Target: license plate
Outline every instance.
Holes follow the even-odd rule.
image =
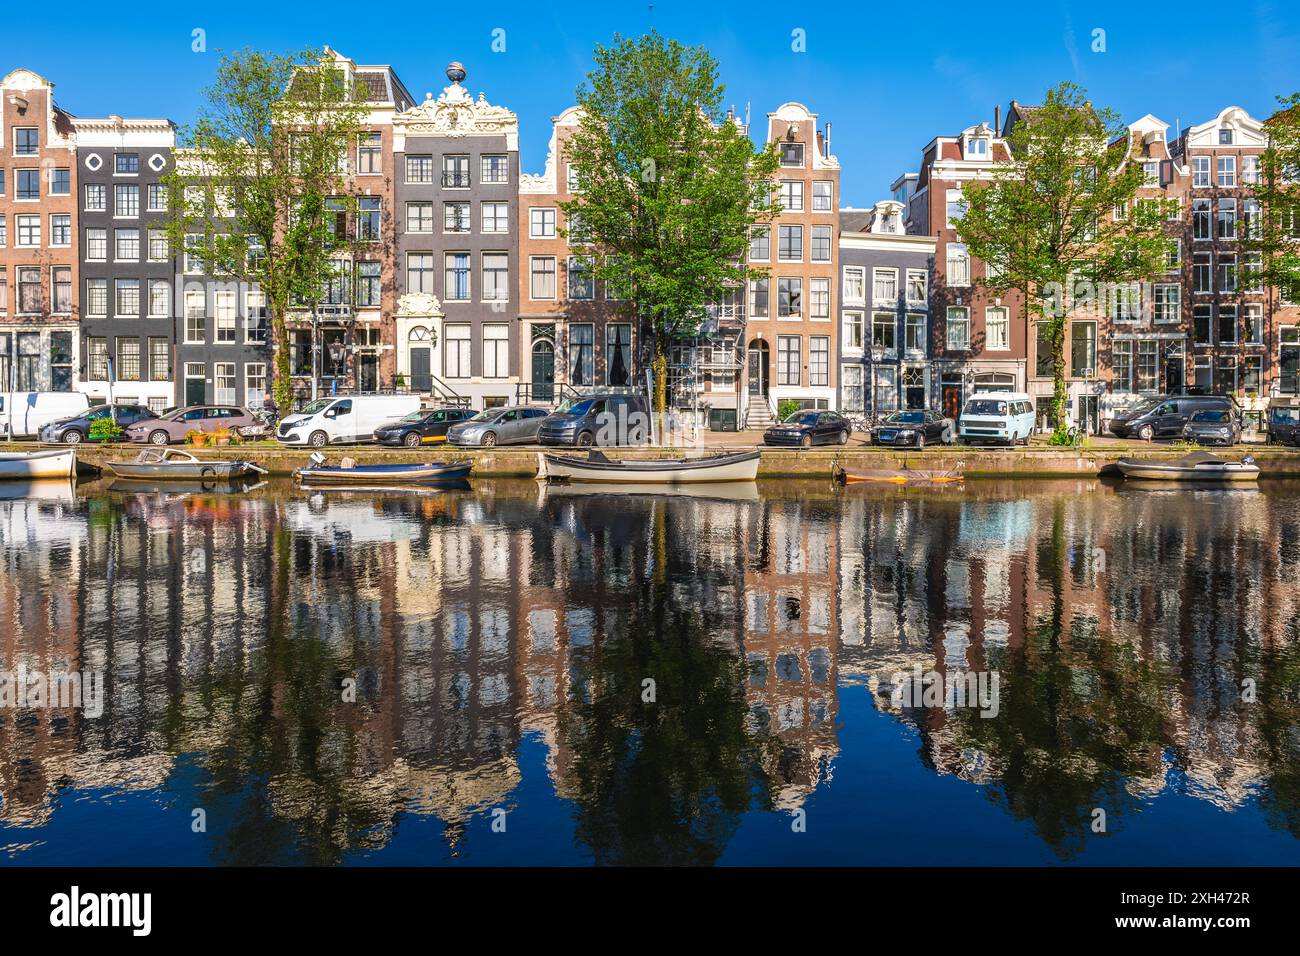
[[[896,437],[896,432],[892,431],[882,431],[879,438],[883,441],[893,441]]]

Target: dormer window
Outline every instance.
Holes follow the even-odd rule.
[[[784,167],[804,167],[804,143],[781,142],[780,147],[780,164]]]
[[[1233,131],[1229,128],[1221,128],[1218,132],[1218,141],[1219,145],[1233,145]]]
[[[899,217],[897,213],[891,211],[887,211],[882,214],[880,221],[880,232],[890,234],[897,234],[899,231]]]
[[[1152,187],[1160,185],[1160,162],[1157,160],[1147,160],[1142,163],[1145,174],[1145,186]]]
[[[989,157],[989,140],[985,137],[972,137],[967,140],[966,147],[966,158],[972,160],[987,160]]]

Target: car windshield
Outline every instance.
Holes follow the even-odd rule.
[[[503,410],[500,408],[486,409],[474,416],[470,421],[481,422],[487,422],[496,420],[501,415]]]
[[[1157,398],[1147,398],[1125,409],[1125,414],[1131,417],[1140,415],[1154,408],[1160,404],[1161,400]]]
[[[923,422],[925,413],[917,411],[911,411],[909,412],[899,412],[892,414],[885,419],[885,424],[919,424]]]
[[[564,410],[564,413],[578,417],[587,415],[591,410],[593,403],[593,399],[585,399]]]
[[[972,415],[993,415],[1002,416],[1007,414],[1007,405],[1005,401],[990,399],[973,399],[966,404],[965,413]]]
[[[422,411],[415,411],[399,419],[399,423],[416,423],[421,421],[426,417],[426,413]]]
[[[1231,420],[1228,412],[1224,410],[1210,410],[1195,413],[1190,420],[1199,422],[1222,423],[1226,424]]]
[[[314,401],[303,407],[300,414],[311,415],[321,412],[330,406],[336,400],[332,398],[322,398]]]
[[[814,411],[801,411],[791,414],[785,421],[786,424],[797,425],[815,425],[818,417],[818,413]]]
[[[1271,422],[1277,424],[1294,424],[1300,420],[1300,409],[1284,407],[1281,407],[1272,409],[1270,417]]]

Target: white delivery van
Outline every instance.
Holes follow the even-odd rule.
[[[1028,445],[1035,423],[1034,403],[1028,394],[1014,392],[982,392],[968,397],[959,419],[958,430],[960,441],[969,444],[989,443],[1013,445],[1019,443]]]
[[[89,400],[86,394],[81,392],[0,392],[0,434],[7,438],[36,437],[43,425],[57,420],[79,416],[89,409]]]
[[[371,442],[376,428],[404,417],[420,409],[420,398],[415,395],[361,395],[322,398],[310,403],[299,412],[290,414],[280,421],[276,435],[279,441],[287,444],[306,445],[319,448],[329,444]]]

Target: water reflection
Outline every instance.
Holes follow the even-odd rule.
[[[447,859],[501,862],[713,863],[748,845],[751,858],[787,861],[778,842],[765,854],[756,829],[837,795],[837,774],[856,780],[885,759],[868,734],[885,725],[906,736],[916,757],[888,771],[916,792],[956,779],[962,789],[944,800],[982,799],[1033,836],[1001,860],[1081,857],[1098,841],[1144,826],[1144,814],[1163,793],[1264,821],[1259,839],[1294,855],[1300,830],[1299,492],[1273,484],[1264,491],[1133,491],[1086,481],[1052,485],[834,491],[817,483],[681,495],[606,495],[501,482],[418,493],[293,490],[275,483],[238,495],[200,489],[34,488],[0,498],[0,658],[5,669],[102,670],[108,690],[101,718],[74,710],[0,709],[0,842],[14,861],[46,862],[78,834],[77,804],[132,807],[140,826],[97,840],[138,862],[173,861],[160,829],[187,828],[194,807],[208,811],[200,861],[235,864]],[[999,715],[898,703],[899,674],[999,672]],[[842,862],[870,862],[887,833],[866,835],[833,800],[818,825],[846,836],[826,851]],[[491,855],[494,810],[546,831]],[[937,840],[911,862],[946,862]],[[435,825],[436,843],[415,844],[421,821]],[[892,811],[907,816],[906,800],[881,787]],[[1096,807],[1108,812],[1108,833],[1092,832]]]

